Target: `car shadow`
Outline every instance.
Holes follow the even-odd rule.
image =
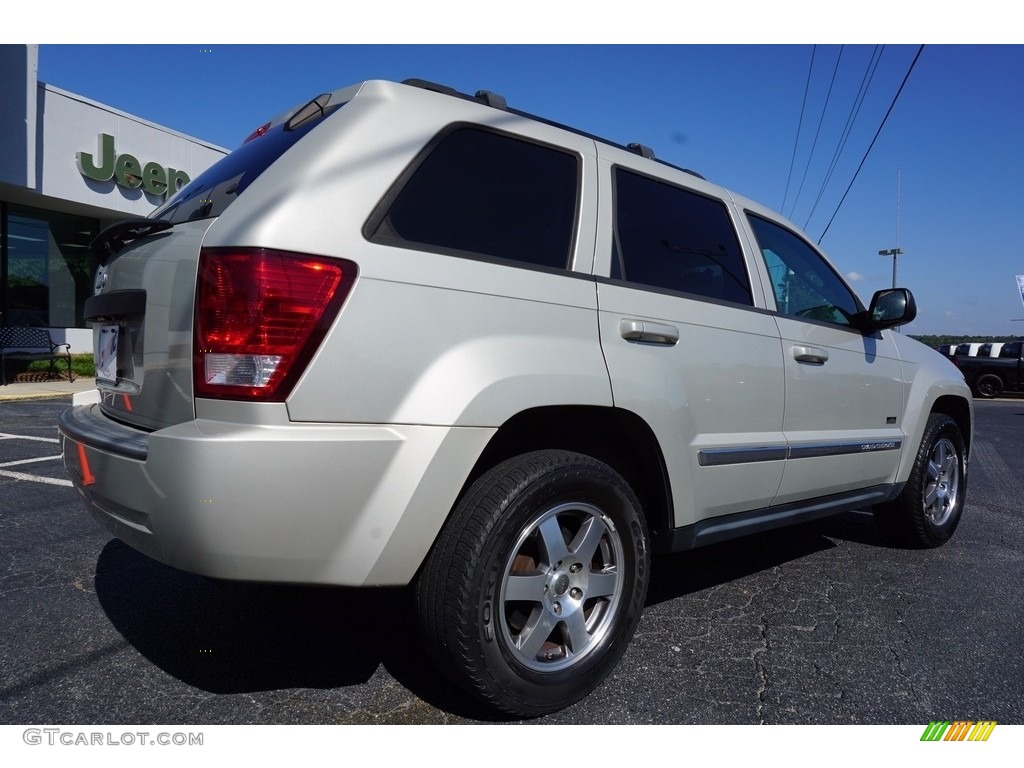
[[[454,686],[430,662],[418,635],[411,589],[357,589],[271,585],[211,580],[166,567],[113,538],[102,550],[96,568],[95,587],[99,602],[114,627],[141,654],[164,671],[187,684],[212,693],[229,694],[298,688],[328,689],[366,684],[381,664],[402,685],[429,704],[457,716],[478,720],[499,720]]]
[[[412,589],[308,587],[215,581],[166,567],[112,538],[99,555],[94,582],[99,603],[114,627],[139,653],[168,674],[189,685],[218,695],[300,688],[328,689],[366,684],[381,665],[399,683],[428,704],[457,717],[492,722],[511,720],[484,708],[445,678],[431,663],[418,635]],[[884,547],[868,512],[847,514],[678,554],[655,556],[647,602],[648,606],[733,581],[836,546],[834,537]]]
[[[875,525],[871,512],[856,511],[843,513],[818,520],[752,535],[680,553],[656,555],[653,561],[653,571],[646,604],[652,605],[741,579],[837,546],[834,538],[880,548],[892,547],[882,536]]]

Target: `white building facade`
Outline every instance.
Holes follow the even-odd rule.
[[[0,45],[0,136],[4,149],[0,154],[0,325],[48,327],[55,341],[71,343],[73,353],[91,353],[91,334],[82,318],[83,303],[92,293],[96,264],[86,247],[102,228],[121,219],[146,216],[167,197],[225,155],[227,150],[38,81],[38,45]]]

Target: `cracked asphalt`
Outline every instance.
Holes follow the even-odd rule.
[[[538,722],[565,724],[923,724],[939,718],[1024,723],[1024,591],[1024,527],[1020,506],[1024,481],[1024,401],[979,402],[966,511],[953,541],[936,551],[892,549],[876,532],[870,514],[857,512],[657,560],[647,607],[631,646],[610,679],[582,703]],[[103,532],[84,511],[59,462],[53,421],[68,399],[0,404],[0,648],[0,724],[84,724],[456,723],[494,721],[433,672],[416,640],[408,591],[316,589],[218,583],[172,570],[143,557]]]

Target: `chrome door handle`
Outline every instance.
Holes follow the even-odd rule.
[[[829,358],[827,350],[814,347],[796,345],[792,347],[792,352],[794,359],[798,362],[819,365],[823,365]]]
[[[626,341],[634,341],[671,346],[675,345],[679,339],[679,331],[675,326],[651,322],[646,320],[624,319],[620,321],[620,334]]]

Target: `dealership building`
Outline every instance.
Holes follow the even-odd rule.
[[[88,244],[103,227],[122,219],[146,216],[175,191],[225,155],[229,151],[38,80],[38,45],[0,45],[0,139],[4,148],[0,156],[0,325],[49,328],[54,341],[71,343],[73,353],[91,353],[91,334],[83,319],[83,303],[92,293],[96,263],[88,252]]]

